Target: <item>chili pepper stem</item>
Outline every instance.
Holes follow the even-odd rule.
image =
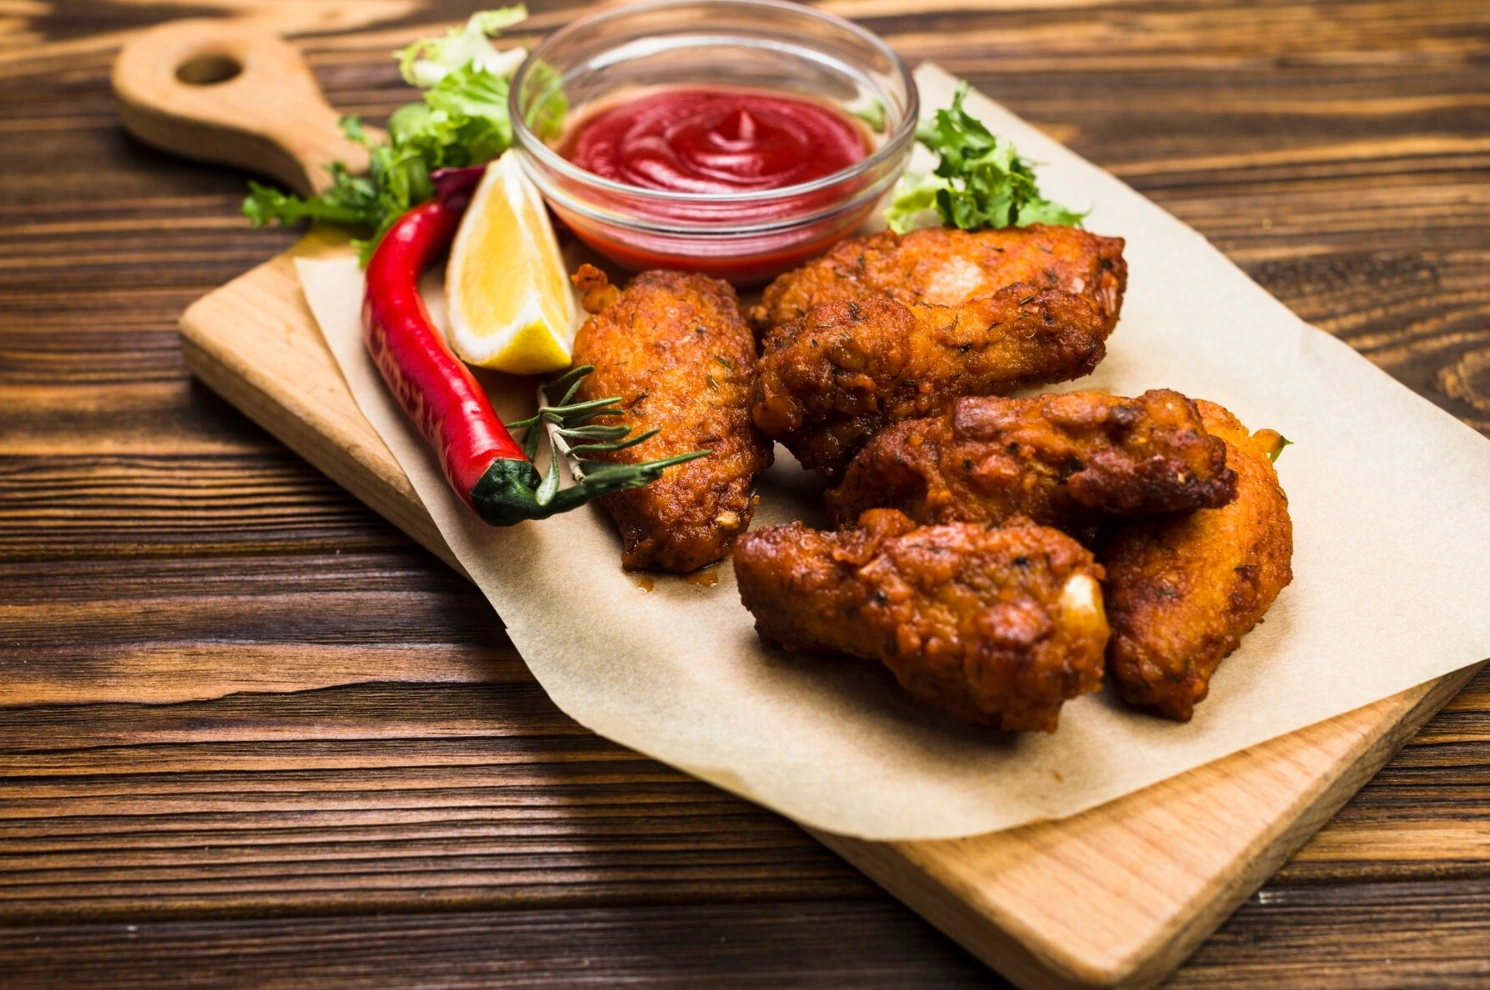
[[[500,526],[512,525],[530,519],[541,519],[573,509],[597,497],[637,487],[659,479],[666,468],[709,455],[709,451],[693,451],[638,465],[575,458],[570,463],[571,472],[578,478],[576,484],[553,492],[547,499],[539,499],[544,480],[531,462],[508,459],[494,460],[471,493],[471,502],[480,516],[490,524]]]
[[[491,462],[471,493],[471,503],[483,520],[494,526],[508,526],[530,519],[541,518],[548,514],[538,504],[535,493],[542,480],[535,466],[528,460],[498,459]]]

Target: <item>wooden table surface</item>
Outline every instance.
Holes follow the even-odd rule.
[[[479,593],[185,374],[174,321],[191,300],[288,246],[292,232],[249,230],[237,212],[245,177],[171,160],[125,137],[115,117],[107,71],[120,39],[162,18],[219,13],[255,17],[299,38],[335,105],[376,118],[408,98],[387,51],[471,5],[417,0],[0,0],[0,932],[0,968],[6,987],[319,986],[1000,986],[998,978],[786,821],[592,736],[560,714],[531,679]],[[1483,0],[1400,2],[838,0],[831,6],[886,36],[909,61],[934,57],[1197,227],[1285,303],[1453,414],[1490,434],[1490,6]],[[1172,979],[1177,987],[1485,987],[1490,980],[1490,672],[1483,674]],[[537,29],[564,22],[573,7],[538,2]]]

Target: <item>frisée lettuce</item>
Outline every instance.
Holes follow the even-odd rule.
[[[434,195],[430,174],[439,169],[480,165],[501,155],[512,143],[512,125],[506,108],[511,75],[527,55],[521,46],[498,51],[491,39],[528,16],[524,5],[476,13],[465,24],[442,37],[422,39],[395,53],[404,80],[424,90],[422,101],[403,106],[389,118],[386,141],[373,141],[356,116],[341,121],[345,135],[369,150],[369,167],[365,174],[352,173],[342,162],[332,164],[333,186],[318,195],[303,198],[253,181],[242,211],[257,226],[294,223],[303,219],[323,220],[349,227],[363,235],[364,260],[388,228],[407,210]]]

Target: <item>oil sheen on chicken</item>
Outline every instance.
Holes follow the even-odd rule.
[[[721,558],[747,526],[755,508],[754,476],[772,463],[772,445],[750,421],[749,405],[756,378],[756,343],[742,319],[734,290],[727,283],[696,274],[654,270],[637,275],[619,295],[598,270],[585,265],[576,279],[591,315],[575,338],[574,364],[592,364],[595,370],[583,380],[578,400],[619,396],[625,423],[637,434],[656,427],[660,434],[634,447],[590,456],[629,464],[697,450],[709,450],[709,456],[667,468],[658,482],[606,496],[598,501],[615,522],[623,540],[623,563],[626,568],[689,572]]]
[[[1104,355],[1107,330],[1089,299],[1061,291],[1018,284],[960,306],[905,305],[882,296],[819,306],[801,318],[773,329],[765,339],[752,418],[766,435],[785,444],[805,467],[835,479],[874,433],[903,420],[940,413],[962,396],[1004,394],[1022,387],[1071,379],[1090,374]]]
[[[872,510],[849,530],[818,531],[798,523],[765,527],[744,535],[735,548],[734,564],[742,601],[754,616],[762,641],[788,650],[836,653],[882,662],[909,693],[964,720],[1011,731],[1055,729],[1063,702],[1099,688],[1108,633],[1099,584],[1103,572],[1086,549],[1056,530],[1028,524],[992,529],[980,524],[959,523],[921,527],[895,510]]]
[[[1124,523],[1103,531],[1096,553],[1107,569],[1106,590],[1113,635],[1109,650],[1109,670],[1126,701],[1179,721],[1189,721],[1196,705],[1208,695],[1210,680],[1221,661],[1239,647],[1243,636],[1259,623],[1282,589],[1291,582],[1292,528],[1287,499],[1271,460],[1285,442],[1275,431],[1260,430],[1252,434],[1226,409],[1202,400],[1197,402],[1206,430],[1227,443],[1227,462],[1237,473],[1236,498],[1224,507]]]
[[[1119,317],[1127,277],[1123,239],[1096,235],[1074,227],[1034,225],[971,232],[937,226],[899,236],[889,231],[846,239],[825,255],[779,277],[764,290],[761,302],[748,315],[758,334],[801,317],[818,305],[887,296],[903,303],[956,306],[991,295],[1012,284],[1021,283],[1082,295],[1094,304],[1107,334],[1111,332]]]
[[[1129,399],[1088,391],[1023,398],[973,397],[958,399],[945,414],[902,422],[877,435],[850,463],[841,485],[826,496],[838,522],[851,522],[870,507],[895,507],[922,523],[965,521],[998,524],[1019,515],[1088,540],[1101,521],[1224,506],[1236,495],[1236,473],[1227,466],[1225,441],[1206,432],[1196,404],[1176,391],[1159,389]]]

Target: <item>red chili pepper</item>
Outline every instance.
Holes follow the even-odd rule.
[[[559,490],[556,469],[544,480],[531,461],[544,420],[555,423],[566,436],[613,439],[617,442],[577,446],[573,451],[613,450],[646,440],[651,434],[624,439],[630,432],[622,427],[581,426],[590,420],[619,412],[615,398],[567,406],[579,379],[590,369],[576,369],[549,387],[567,390],[558,405],[521,424],[529,431],[521,447],[498,418],[470,370],[450,350],[441,332],[433,325],[419,290],[420,276],[433,259],[449,247],[482,169],[474,168],[435,174],[437,197],[409,210],[385,235],[368,262],[362,317],[365,343],[382,376],[404,410],[439,455],[447,479],[464,500],[487,522],[504,526],[568,510],[598,495],[646,484],[661,476],[663,468],[707,453],[703,451],[632,466],[577,459],[582,479],[571,488]]]

